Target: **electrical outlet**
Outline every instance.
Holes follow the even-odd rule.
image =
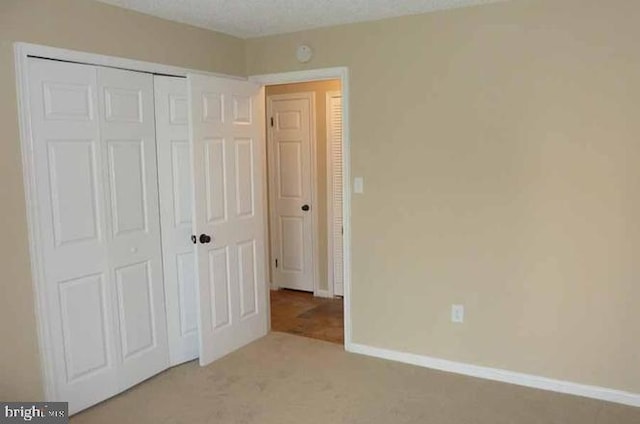
[[[464,321],[464,305],[453,304],[451,308],[451,321],[454,323],[463,323]]]

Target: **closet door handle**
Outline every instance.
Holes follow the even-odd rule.
[[[193,244],[196,244],[197,243],[197,239],[196,235],[191,235],[191,240]]]
[[[310,210],[310,206],[307,204],[306,204],[302,206],[301,209],[302,211],[306,211],[305,212]]]
[[[201,234],[199,238],[200,243],[203,244],[207,244],[211,242],[211,238],[209,235],[205,234]]]

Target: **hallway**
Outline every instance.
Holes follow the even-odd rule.
[[[343,311],[343,298],[324,298],[314,297],[312,293],[283,289],[270,292],[271,310],[271,330],[327,341],[339,344],[344,344]]]

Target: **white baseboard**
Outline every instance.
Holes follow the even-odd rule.
[[[390,360],[442,371],[524,386],[539,389],[585,397],[632,406],[640,407],[640,394],[627,392],[618,390],[558,380],[499,369],[492,368],[457,362],[420,355],[379,348],[354,343],[350,343],[344,347],[350,352]]]
[[[315,297],[327,298],[331,298],[333,297],[329,290],[317,290],[314,294]]]

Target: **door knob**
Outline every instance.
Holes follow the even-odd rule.
[[[191,235],[191,240],[193,244],[196,244],[197,243],[197,239],[196,235]]]
[[[209,235],[205,234],[201,234],[199,238],[200,243],[202,244],[206,244],[211,242],[211,238]]]
[[[303,211],[308,211],[310,210],[310,206],[307,204],[306,204],[302,206],[301,209]]]

